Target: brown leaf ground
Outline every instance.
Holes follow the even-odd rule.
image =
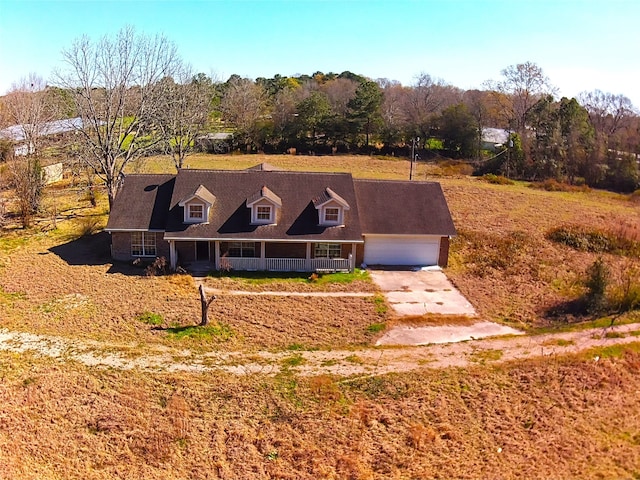
[[[640,396],[633,393],[640,389],[640,354],[630,349],[595,363],[591,357],[546,358],[541,360],[460,369],[430,370],[338,381],[328,375],[304,378],[285,373],[275,377],[179,374],[154,374],[90,369],[74,363],[60,363],[0,352],[0,478],[41,479],[265,479],[269,478],[314,479],[499,478],[503,479],[634,478],[640,474]]]

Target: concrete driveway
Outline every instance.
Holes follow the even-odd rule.
[[[443,272],[439,270],[370,270],[369,274],[382,290],[388,302],[398,316],[423,315],[429,313],[448,315],[458,315],[475,316],[476,312],[473,307],[466,299],[451,283]]]

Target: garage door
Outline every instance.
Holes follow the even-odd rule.
[[[364,262],[369,265],[419,265],[423,266],[434,265],[438,264],[440,237],[410,236],[388,236],[380,235],[370,236],[365,236],[364,257]]]

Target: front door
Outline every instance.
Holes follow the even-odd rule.
[[[196,261],[210,261],[209,243],[208,241],[196,241]]]

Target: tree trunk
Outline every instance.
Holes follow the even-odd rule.
[[[201,304],[201,319],[200,326],[206,326],[208,323],[208,310],[210,305],[216,298],[216,296],[212,296],[208,299],[204,290],[204,286],[201,284],[199,287],[200,298]]]

